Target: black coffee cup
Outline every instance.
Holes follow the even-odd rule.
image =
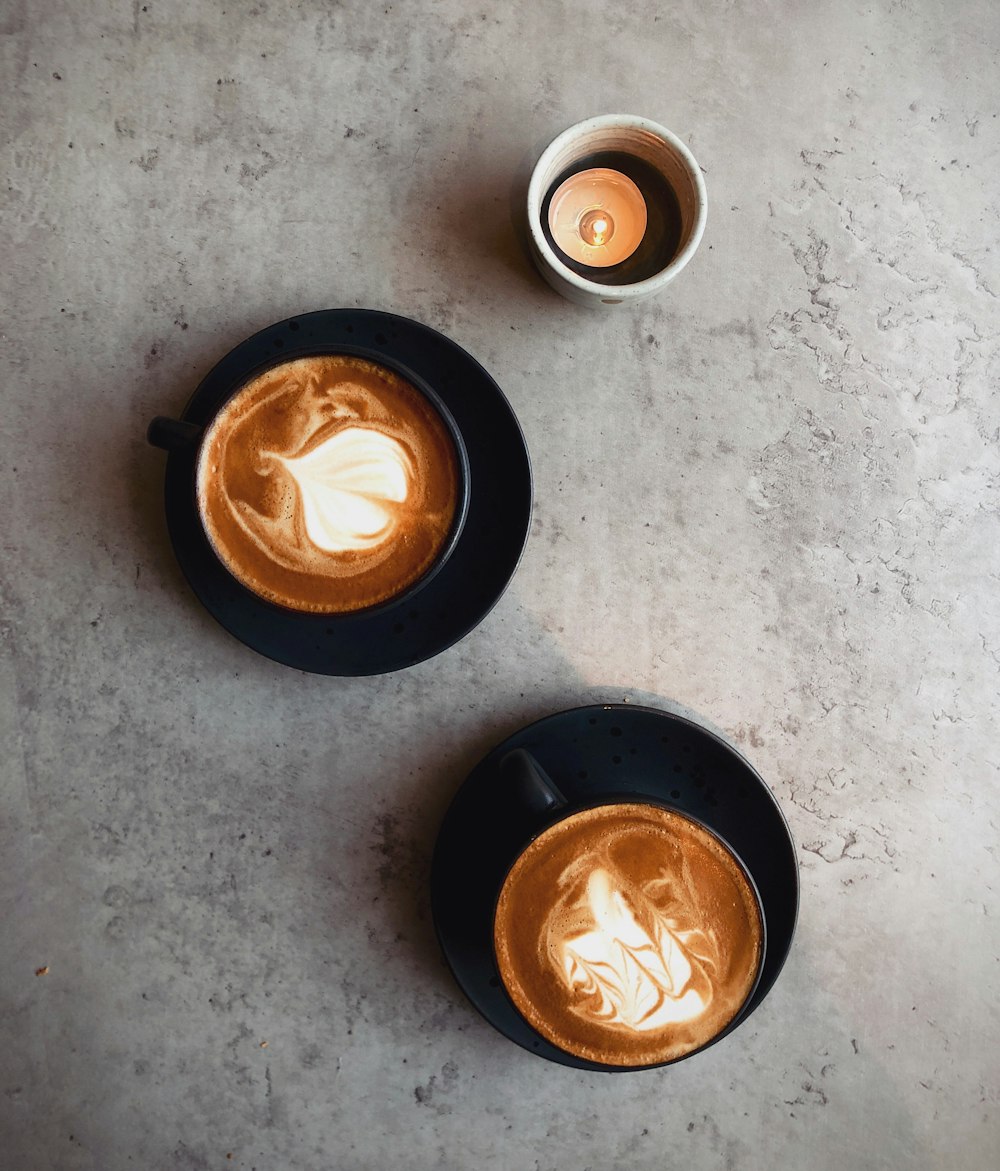
[[[391,371],[416,389],[427,401],[445,426],[454,448],[458,474],[458,488],[454,512],[448,534],[433,561],[418,578],[385,600],[359,609],[340,611],[317,611],[324,620],[334,621],[359,614],[385,613],[403,607],[422,592],[447,563],[461,537],[469,509],[471,476],[468,452],[461,432],[450,410],[426,380],[403,364],[378,350],[357,345],[339,343],[335,345],[310,347],[279,356],[244,370],[216,395],[208,417],[175,419],[161,416],[154,418],[147,429],[148,442],[171,453],[190,465],[190,493],[201,524],[202,533],[217,562],[238,589],[247,590],[263,605],[303,613],[307,612],[269,599],[238,580],[217,551],[209,536],[198,500],[198,486],[205,471],[203,464],[204,440],[214,421],[236,395],[255,378],[291,361],[312,357],[341,356],[360,358]]]
[[[149,430],[152,443],[168,448],[163,486],[167,532],[180,569],[200,603],[229,633],[256,652],[287,666],[324,675],[354,677],[402,670],[441,653],[475,628],[501,597],[517,568],[531,524],[532,485],[529,455],[517,417],[497,382],[475,358],[443,334],[407,317],[366,309],[332,309],[306,313],[268,325],[233,348],[205,375],[178,419],[156,420]],[[301,358],[334,354],[355,355],[398,374],[433,406],[441,436],[451,435],[462,481],[444,548],[435,545],[436,563],[428,564],[422,577],[398,583],[395,596],[363,599],[376,604],[331,613],[292,608],[267,599],[237,579],[217,552],[208,534],[197,496],[198,461],[212,422],[235,393],[272,367]]]
[[[610,705],[561,712],[515,734],[484,758],[461,787],[443,823],[436,846],[432,877],[432,901],[438,938],[455,978],[478,1010],[502,1033],[533,1053],[572,1067],[612,1072],[649,1068],[689,1057],[726,1037],[755,1010],[777,977],[792,940],[798,900],[797,866],[786,823],[764,782],[733,749],[698,725],[655,709]],[[581,815],[617,814],[624,808],[645,807],[693,828],[691,832],[715,843],[745,882],[749,906],[757,911],[759,951],[736,1010],[724,1025],[686,1052],[662,1061],[599,1060],[555,1042],[553,1031],[540,1028],[505,984],[493,934],[501,892],[518,861],[536,843],[543,852],[547,839]]]
[[[623,801],[618,794],[588,803],[569,802],[529,752],[516,748],[500,762],[500,775],[510,801],[522,810],[527,824],[538,819],[540,824],[508,869],[494,911],[494,957],[505,991],[529,1026],[569,1053],[615,1068],[644,1068],[683,1059],[713,1044],[735,1028],[760,978],[766,946],[765,917],[753,879],[730,846],[702,822],[651,799]],[[654,905],[630,882],[594,861],[611,865],[607,834],[642,836],[649,854],[666,842],[649,834],[655,827],[685,861],[649,888],[667,890],[673,915],[682,914],[676,892],[687,878],[691,899],[697,900],[696,883],[710,881],[714,891],[722,883],[729,901],[739,904],[742,914],[732,949],[743,962],[731,972],[728,956],[688,908],[684,931],[676,920],[649,915]],[[568,875],[574,875],[576,902],[553,914]],[[703,968],[693,950],[686,954],[684,940],[699,934],[702,950],[711,952]],[[547,921],[560,925],[543,950],[538,925]],[[724,899],[703,899],[715,905],[709,915],[713,922],[725,916]],[[712,863],[695,880],[690,874],[698,855]],[[639,914],[626,902],[625,890],[645,904]],[[719,976],[737,985],[727,995]],[[548,917],[538,915],[539,904],[549,903]],[[573,969],[569,988],[562,966]],[[665,873],[653,866],[646,877]],[[561,963],[550,953],[560,947]],[[535,963],[542,950],[546,960]]]

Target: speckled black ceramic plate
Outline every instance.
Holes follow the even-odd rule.
[[[207,375],[184,410],[181,420],[205,426],[231,394],[257,372],[276,361],[350,349],[412,370],[437,393],[454,418],[468,451],[470,474],[470,500],[465,525],[451,556],[439,571],[405,601],[354,614],[330,616],[294,612],[269,604],[242,586],[223,567],[204,534],[195,500],[196,449],[168,453],[165,481],[167,527],[179,564],[195,594],[222,626],[248,646],[274,660],[302,670],[331,675],[360,676],[397,670],[430,658],[456,642],[481,622],[503,593],[520,560],[530,523],[532,487],[529,459],[520,426],[506,398],[488,372],[464,350],[439,332],[412,320],[379,311],[344,309],[310,313],[272,325],[237,346]]]
[[[713,1044],[749,1017],[773,986],[790,949],[798,908],[798,869],[792,840],[782,812],[763,779],[740,754],[702,726],[660,710],[629,705],[603,705],[568,710],[527,726],[496,747],[474,768],[457,793],[440,829],[432,869],[432,905],[439,942],[456,981],[482,1015],[504,1035],[537,1055],[574,1068],[612,1072],[624,1071],[571,1056],[536,1033],[515,1009],[501,983],[494,958],[492,934],[495,903],[507,871],[520,851],[548,825],[577,808],[610,800],[651,800],[702,822],[733,849],[756,884],[765,924],[766,944],[761,972],[755,989],[738,1018],[713,1040]],[[534,817],[512,802],[499,782],[499,764],[514,748],[527,750],[565,797],[568,805]]]

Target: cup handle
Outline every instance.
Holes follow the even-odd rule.
[[[545,813],[567,804],[565,797],[533,756],[524,749],[514,749],[507,753],[499,763],[500,776],[510,796],[515,802],[528,811],[539,814]]]
[[[147,430],[147,441],[152,445],[173,452],[191,453],[201,438],[204,428],[198,425],[165,417],[159,416],[151,421]]]

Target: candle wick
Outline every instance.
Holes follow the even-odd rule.
[[[589,209],[582,214],[579,224],[579,234],[584,243],[594,246],[602,246],[610,240],[614,233],[614,224],[609,214],[602,209]]]

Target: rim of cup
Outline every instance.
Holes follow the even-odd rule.
[[[579,804],[571,802],[566,806],[556,807],[519,847],[505,868],[494,897],[490,922],[490,951],[497,978],[506,998],[518,1016],[537,1036],[574,1057],[581,1056],[542,1034],[521,1011],[503,980],[496,948],[496,920],[500,899],[508,879],[522,856],[541,836],[578,814],[599,808],[620,805],[646,805],[676,815],[680,820],[690,822],[714,839],[728,855],[746,882],[758,914],[760,936],[758,957],[752,981],[736,1012],[726,1025],[695,1048],[669,1060],[635,1065],[608,1064],[595,1058],[585,1058],[611,1072],[632,1072],[672,1065],[702,1052],[734,1031],[742,1022],[763,976],[768,943],[768,928],[763,899],[755,878],[740,854],[727,838],[702,818],[679,809],[667,801],[648,795],[617,794],[598,796]]]
[[[450,559],[463,534],[471,502],[471,467],[464,436],[450,409],[428,380],[394,357],[386,355],[376,348],[353,342],[331,344],[307,345],[299,352],[283,353],[258,364],[242,375],[213,410],[193,445],[195,449],[192,484],[199,525],[215,557],[228,574],[250,591],[261,604],[285,611],[330,621],[361,616],[367,617],[408,602],[434,578]],[[459,480],[455,511],[447,538],[433,561],[420,576],[398,593],[363,608],[351,610],[304,610],[262,595],[238,577],[217,548],[208,530],[201,505],[201,488],[209,445],[206,441],[231,402],[254,380],[269,371],[298,360],[326,356],[358,357],[386,368],[410,384],[430,405],[443,422],[454,446]]]
[[[696,251],[704,232],[707,216],[707,191],[701,170],[692,152],[683,141],[661,124],[641,116],[609,114],[595,116],[572,125],[560,134],[545,148],[532,171],[527,196],[528,229],[533,243],[543,260],[560,279],[588,297],[609,304],[644,299],[672,281],[687,264]],[[623,144],[612,141],[612,131],[622,131],[638,145],[645,143],[647,150],[640,156],[661,169],[648,155],[656,150],[655,139],[678,159],[693,191],[694,220],[683,244],[667,266],[652,276],[631,284],[607,284],[589,280],[566,265],[548,242],[541,221],[541,210],[548,191],[558,176],[576,161],[599,150],[625,149]]]

